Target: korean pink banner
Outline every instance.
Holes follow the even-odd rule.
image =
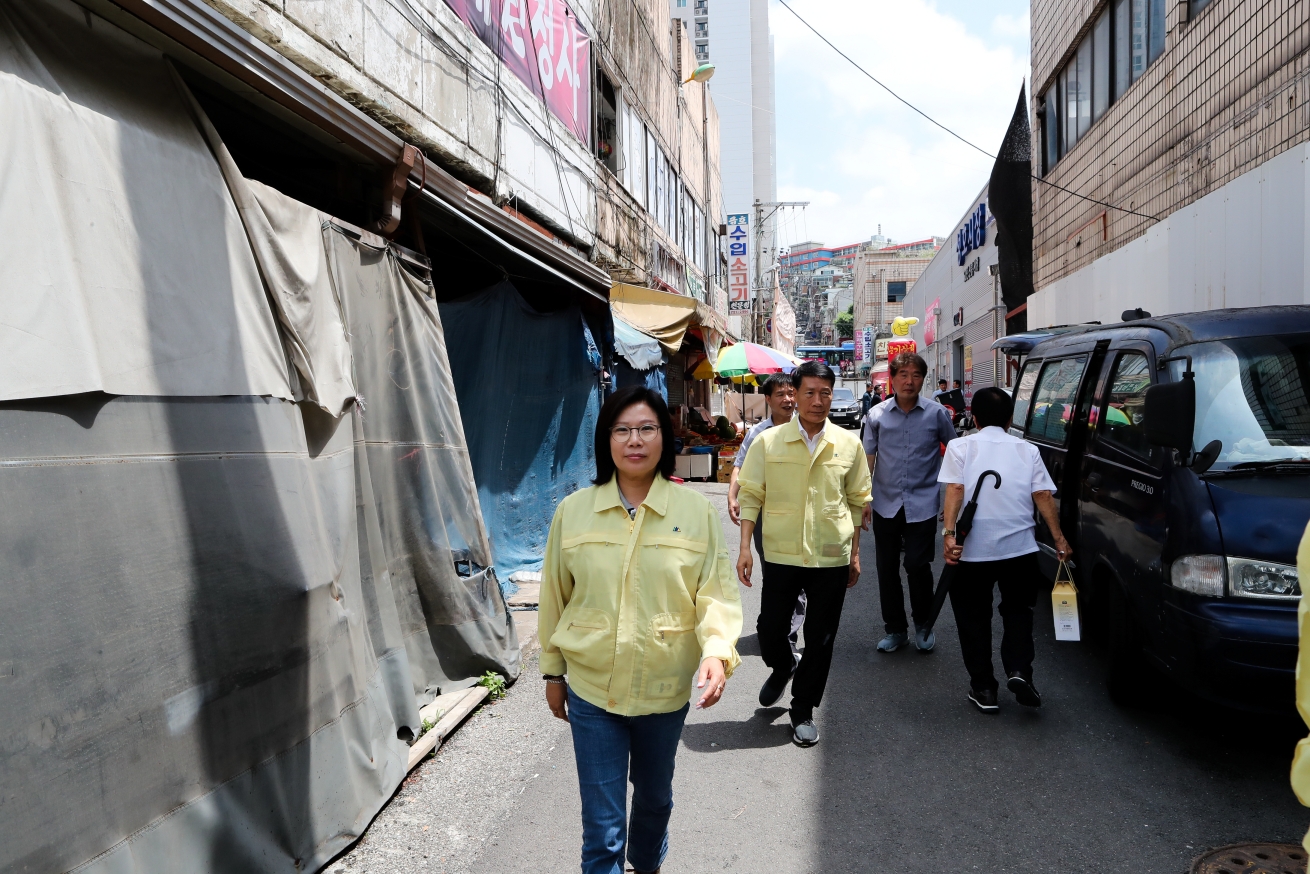
[[[517,77],[545,102],[549,109],[584,143],[590,142],[590,39],[574,13],[563,0],[444,0],[447,4]]]

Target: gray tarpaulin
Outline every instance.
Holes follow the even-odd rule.
[[[378,510],[382,554],[372,564],[379,570],[384,563],[396,600],[417,694],[425,697],[471,684],[469,679],[491,669],[515,679],[519,672],[519,647],[497,582],[451,373],[440,317],[429,286],[406,271],[392,252],[367,245],[332,224],[324,230],[331,274],[349,323],[359,401],[355,409],[357,457]]]
[[[180,76],[174,76],[175,85],[186,97],[198,125],[213,152],[239,212],[280,323],[289,354],[300,375],[304,395],[334,416],[340,415],[355,394],[351,373],[351,356],[343,320],[328,273],[319,212],[257,181],[245,179],[216,131]]]
[[[0,871],[105,874],[301,872],[316,870],[355,838],[403,779],[420,703],[489,669],[514,677],[519,669],[517,644],[494,577],[438,317],[427,285],[407,272],[389,250],[363,245],[331,226],[306,234],[307,210],[252,184],[252,196],[267,216],[265,246],[249,244],[222,177],[159,56],[98,18],[59,0],[0,1],[0,244],[17,269],[0,271],[0,387],[0,433]],[[351,389],[361,400],[335,419],[316,404],[291,402],[284,344],[330,335],[331,315],[313,312],[321,304],[347,314]],[[297,318],[276,314],[260,280],[275,275],[259,258],[285,253]],[[103,158],[96,172],[154,159],[159,166],[101,179],[77,161],[52,164],[48,150]],[[13,241],[45,246],[26,226],[51,222],[46,276]],[[59,113],[88,121],[71,140],[50,126]],[[317,400],[331,410],[345,381],[333,378]],[[144,196],[153,215],[119,213]],[[142,234],[171,226],[178,230],[148,246]],[[72,341],[48,332],[63,319]]]
[[[322,863],[360,831],[404,776],[408,752],[396,731],[417,722],[414,695],[390,697],[377,652],[399,673],[408,658],[371,634],[388,592],[384,582],[361,586],[351,424],[282,400],[253,398],[118,398],[96,395],[0,404],[0,552],[5,606],[0,619],[0,870],[28,872],[288,872]]]
[[[242,223],[217,166],[158,52],[69,2],[0,0],[0,215],[5,218],[0,240],[0,400],[101,390],[122,395],[180,396],[259,395],[292,398],[288,364]]]

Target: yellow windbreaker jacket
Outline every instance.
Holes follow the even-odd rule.
[[[763,547],[767,562],[804,567],[837,567],[849,564],[852,535],[860,523],[864,504],[871,502],[871,476],[862,445],[856,437],[829,421],[813,456],[801,436],[798,416],[789,422],[763,432],[752,443],[738,476],[741,519],[758,522],[763,508]]]
[[[632,520],[622,505],[616,480],[574,493],[560,503],[551,525],[543,569],[539,611],[540,669],[544,675],[567,674],[570,688],[583,699],[610,712],[627,716],[676,711],[689,701],[694,676],[702,659],[713,656],[724,660],[729,676],[741,661],[735,649],[744,621],[733,563],[729,561],[718,512],[703,495],[658,476]]]
[[[1296,705],[1304,722],[1310,726],[1310,597],[1302,596],[1298,608],[1299,648],[1295,674]],[[1302,805],[1310,806],[1310,737],[1300,740],[1296,747],[1291,769],[1291,785]],[[1305,581],[1310,580],[1310,526],[1307,526],[1300,543],[1297,556],[1298,576],[1305,587]],[[1310,832],[1302,840],[1303,847],[1310,850]]]

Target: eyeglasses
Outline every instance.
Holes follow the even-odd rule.
[[[625,425],[617,425],[610,429],[612,439],[622,442],[629,441],[633,433],[637,433],[643,441],[648,441],[654,438],[660,430],[660,426],[653,424],[644,424],[637,428],[632,428]]]

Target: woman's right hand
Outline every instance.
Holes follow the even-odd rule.
[[[557,683],[547,682],[545,694],[548,707],[554,716],[567,722],[569,721],[567,710],[567,685],[563,683]]]

